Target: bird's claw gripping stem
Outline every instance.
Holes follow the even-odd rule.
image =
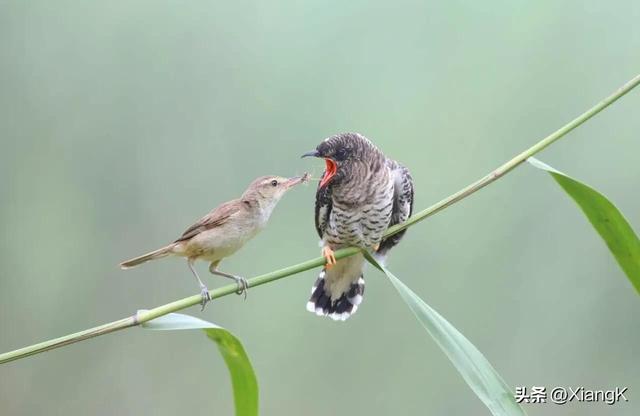
[[[245,294],[244,295],[244,299],[246,300],[249,286],[248,282],[245,278],[237,276],[234,279],[238,285],[238,289],[235,294],[241,295]]]
[[[201,311],[204,311],[206,305],[210,300],[211,302],[211,297],[209,291],[207,287],[203,285],[201,285],[201,301],[200,303],[202,307],[201,306]]]
[[[326,266],[324,266],[328,269],[334,266],[337,262],[334,252],[330,247],[326,246],[324,246],[322,250],[322,255],[326,260]]]
[[[248,281],[245,278],[237,276],[218,270],[217,268],[219,261],[218,262],[214,262],[210,264],[209,270],[211,273],[217,275],[232,279],[235,281],[238,286],[236,293],[240,295],[244,294],[244,300],[247,296],[247,291],[249,287]]]

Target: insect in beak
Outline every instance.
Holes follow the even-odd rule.
[[[287,189],[299,184],[307,182],[309,179],[309,173],[304,173],[302,176],[294,177],[288,179],[285,183]]]

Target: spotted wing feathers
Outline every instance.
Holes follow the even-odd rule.
[[[324,237],[324,233],[332,210],[331,185],[320,189],[319,185],[316,193],[315,210],[315,226],[318,234],[321,239]]]
[[[390,169],[392,177],[394,181],[394,190],[392,214],[389,227],[406,221],[411,215],[413,210],[414,190],[412,177],[408,169],[395,161],[388,159],[387,163]],[[385,256],[391,248],[398,244],[405,232],[404,230],[381,241],[377,254],[381,257]]]

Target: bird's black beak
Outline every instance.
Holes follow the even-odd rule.
[[[320,155],[318,151],[316,150],[312,150],[314,151],[308,152],[306,153],[301,156],[301,158],[310,157],[319,157]]]

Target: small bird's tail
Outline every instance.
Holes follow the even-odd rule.
[[[121,263],[120,266],[123,269],[127,269],[135,267],[139,265],[148,261],[158,259],[166,256],[172,253],[173,247],[174,249],[174,244],[172,244],[167,246],[151,252],[131,259]]]
[[[364,290],[364,279],[363,275],[364,257],[361,253],[341,259],[331,268],[323,268],[312,289],[312,294],[307,304],[307,310],[319,316],[328,316],[334,320],[346,320],[356,311],[363,298]]]

